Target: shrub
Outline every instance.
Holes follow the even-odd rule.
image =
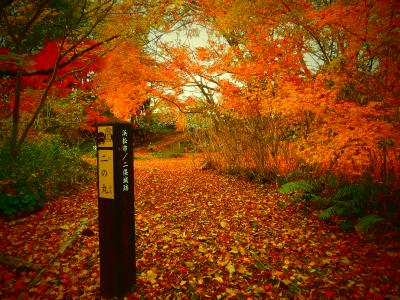
[[[216,117],[213,121],[213,125],[205,129],[191,130],[191,136],[192,142],[196,145],[198,149],[204,153],[207,161],[221,170],[233,174],[242,176],[255,181],[264,182],[270,182],[276,180],[277,176],[281,174],[286,174],[298,167],[297,160],[294,156],[289,141],[285,138],[284,125],[283,119],[278,116],[257,116],[245,119],[240,119],[232,115],[227,114]]]
[[[146,131],[151,132],[174,132],[175,130],[175,122],[173,120],[165,122],[159,119],[161,118],[155,114],[151,114],[150,117],[144,117],[137,119],[136,123],[137,123],[138,127]]]
[[[91,167],[80,159],[80,153],[77,147],[69,147],[57,136],[41,136],[32,141],[27,141],[22,148],[19,156],[15,159],[10,158],[9,149],[7,146],[0,148],[0,163],[2,167],[0,171],[0,179],[12,179],[15,183],[15,192],[1,195],[0,204],[0,210],[8,216],[20,211],[31,211],[44,204],[45,200],[51,195],[64,189],[79,181],[91,179],[88,171]]]

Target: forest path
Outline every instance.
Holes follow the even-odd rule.
[[[400,269],[399,238],[391,235],[366,235],[355,232],[345,233],[316,219],[315,215],[305,216],[302,204],[291,204],[289,197],[278,194],[273,186],[259,185],[201,169],[200,160],[193,156],[188,155],[181,158],[167,159],[135,159],[136,250],[137,254],[137,290],[128,297],[133,300],[139,297],[166,299],[170,296],[174,299],[195,297],[204,298],[292,298],[296,295],[305,298],[347,297],[356,298],[363,294],[369,298],[400,295]],[[78,192],[61,196],[45,205],[43,209],[19,222],[0,219],[1,233],[0,252],[19,257],[47,268],[40,280],[24,295],[34,298],[56,299],[75,298],[92,299],[99,296],[99,270],[96,186],[82,186]],[[23,268],[16,269],[0,264],[0,299],[11,299],[18,295],[39,272],[35,269]],[[66,240],[75,233],[85,217],[87,226],[54,263],[48,264]]]

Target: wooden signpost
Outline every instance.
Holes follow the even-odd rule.
[[[98,193],[99,233],[100,261],[100,288],[102,297],[121,297],[131,290],[136,281],[134,212],[133,165],[132,132],[130,123],[103,123],[98,125],[97,130]]]

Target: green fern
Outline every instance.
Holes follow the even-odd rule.
[[[330,173],[327,177],[327,186],[330,188],[337,188],[338,186],[338,181],[336,177],[331,174]]]
[[[355,185],[345,185],[336,192],[331,198],[332,201],[340,201],[347,200],[351,195],[355,194]]]
[[[363,213],[363,211],[367,210],[373,206],[375,195],[377,191],[376,185],[370,183],[368,184],[357,184],[347,185],[338,190],[331,198],[331,201],[338,205],[344,207],[348,215],[353,215],[357,216]]]
[[[292,180],[302,175],[302,172],[299,170],[295,170],[291,172],[286,176],[286,181]]]
[[[352,184],[346,185],[340,188],[335,194],[328,198],[327,205],[331,206],[320,212],[319,217],[322,220],[326,220],[331,217],[338,215],[347,218],[351,218],[357,216],[362,216],[364,212],[368,210],[373,202],[374,197],[377,190],[375,185],[371,183],[365,184]],[[372,222],[372,219],[367,218],[366,221],[362,222],[360,226],[369,226],[368,222]]]
[[[373,227],[378,223],[384,220],[383,218],[377,215],[371,214],[361,218],[356,225],[356,227],[361,229],[366,232]]]
[[[298,191],[309,192],[313,189],[313,185],[308,182],[304,180],[297,180],[299,181],[294,181],[284,184],[280,187],[278,191],[281,193],[286,194],[293,193],[291,192]]]
[[[302,199],[305,201],[309,202],[313,201],[311,202],[315,202],[317,203],[321,201],[322,199],[319,195],[312,193],[306,193],[302,195]]]
[[[314,204],[316,209],[320,209],[328,207],[332,202],[331,201],[329,198],[324,198],[320,197],[319,199],[315,199]]]
[[[377,191],[376,185],[370,183],[368,184],[355,184],[347,185],[339,189],[330,199],[335,202],[338,201],[353,201],[355,205],[359,206],[363,206],[369,202],[374,196]]]
[[[319,213],[318,218],[322,220],[326,220],[334,216],[349,216],[349,212],[347,208],[339,205],[337,204],[323,210]]]
[[[322,220],[326,220],[333,216],[337,215],[337,206],[332,206],[328,208],[323,210],[319,213],[318,218]]]

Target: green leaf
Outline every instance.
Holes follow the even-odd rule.
[[[356,225],[356,227],[361,229],[365,232],[372,228],[378,223],[383,221],[385,219],[377,215],[371,214],[361,218]]]
[[[298,190],[308,192],[312,190],[313,188],[312,184],[304,180],[297,180],[299,181],[294,181],[286,183],[281,186],[278,191],[281,193],[286,194],[288,194]]]
[[[326,209],[325,209],[319,213],[318,218],[322,220],[326,220],[331,217],[337,215],[337,206],[333,206]]]

